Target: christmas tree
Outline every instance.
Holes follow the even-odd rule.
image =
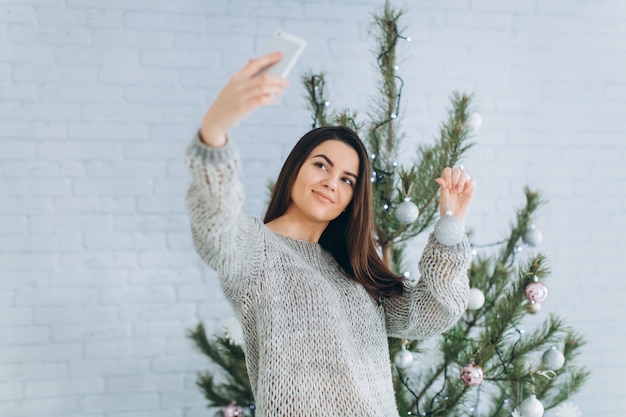
[[[520,252],[523,246],[534,247],[541,241],[541,233],[533,226],[532,219],[537,209],[543,202],[538,191],[525,189],[525,203],[518,211],[507,238],[484,246],[493,249],[484,255],[482,246],[473,245],[474,258],[468,273],[471,285],[469,308],[459,322],[440,337],[425,342],[390,339],[389,343],[399,415],[446,416],[506,416],[541,417],[545,410],[554,409],[558,417],[573,417],[581,414],[567,399],[580,389],[589,374],[586,370],[575,365],[574,360],[584,340],[558,317],[551,315],[536,329],[527,332],[519,327],[526,314],[538,314],[548,291],[543,282],[550,273],[546,257],[540,253],[531,253],[522,258]],[[444,167],[458,165],[472,145],[469,140],[481,121],[478,114],[471,111],[472,95],[456,93],[452,95],[448,118],[442,125],[438,136],[433,144],[419,146],[414,164],[406,167],[398,163],[398,146],[402,137],[400,130],[400,108],[404,83],[397,65],[397,50],[400,42],[411,40],[402,34],[400,22],[404,12],[394,9],[388,1],[374,16],[373,33],[376,43],[376,60],[381,85],[365,121],[359,121],[357,113],[349,109],[330,112],[324,73],[308,73],[303,76],[313,127],[338,124],[350,127],[366,139],[373,166],[372,178],[376,225],[376,237],[384,262],[395,271],[411,279],[403,266],[403,252],[406,242],[435,226],[435,232],[444,238],[455,234],[445,216],[439,219],[438,186],[434,181]],[[208,338],[201,324],[189,334],[200,350],[221,368],[222,382],[218,382],[210,372],[199,374],[198,383],[211,406],[224,407],[224,416],[254,415],[253,398],[245,369],[244,352],[232,329],[224,335]]]

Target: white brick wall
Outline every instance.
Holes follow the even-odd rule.
[[[259,110],[232,133],[243,154],[249,213],[259,215],[266,201],[266,181],[274,177],[291,144],[310,126],[297,73],[307,69],[327,70],[332,104],[362,109],[376,89],[367,34],[371,11],[383,1],[361,0],[234,1],[167,0],[0,0],[0,416],[5,417],[197,417],[210,415],[194,383],[196,371],[204,369],[206,363],[185,338],[185,332],[201,318],[213,330],[231,314],[212,273],[199,262],[191,246],[183,197],[187,180],[181,157],[208,104],[228,75],[256,53],[260,38],[279,28],[301,34],[310,43],[292,78],[292,86],[277,108]],[[541,249],[551,258],[550,298],[542,314],[558,313],[590,340],[580,359],[594,374],[576,401],[585,416],[622,417],[626,404],[622,375],[626,372],[623,294],[626,289],[623,266],[626,195],[626,154],[624,118],[626,110],[626,3],[620,0],[556,0],[516,1],[475,0],[405,1],[407,32],[414,40],[400,45],[405,61],[399,70],[406,81],[403,126],[408,135],[402,147],[411,154],[417,144],[430,141],[443,119],[450,94],[455,90],[476,93],[476,107],[485,121],[465,165],[481,183],[469,223],[479,243],[499,240],[521,202],[524,184],[540,188],[550,202],[535,221],[545,236]]]

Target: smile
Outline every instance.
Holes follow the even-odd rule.
[[[328,195],[322,192],[316,191],[313,190],[313,192],[319,200],[329,203],[334,203],[334,200]]]

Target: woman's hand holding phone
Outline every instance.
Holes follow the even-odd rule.
[[[200,131],[200,135],[203,142],[212,147],[219,147],[225,145],[227,132],[241,122],[244,118],[258,107],[266,105],[273,105],[277,103],[276,96],[281,95],[288,84],[286,77],[305,47],[306,43],[302,38],[281,31],[277,31],[265,46],[268,53],[250,61],[240,70],[232,75],[210,107],[203,119]]]
[[[225,145],[227,132],[237,125],[256,108],[266,105],[273,105],[277,103],[276,97],[283,93],[288,82],[283,76],[262,73],[263,70],[279,62],[282,57],[282,53],[276,52],[249,61],[243,68],[231,76],[229,80],[213,102],[203,119],[200,131],[201,140],[210,147],[219,147]]]

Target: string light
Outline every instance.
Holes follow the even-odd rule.
[[[403,88],[404,88],[404,80],[397,73],[394,78],[399,84],[396,97],[395,108],[390,114],[389,119],[384,120],[376,124],[372,130],[372,134],[374,139],[374,144],[377,152],[379,152],[381,147],[380,138],[378,130],[385,125],[397,119],[400,110],[400,106]],[[392,52],[396,47],[398,39],[402,39],[410,41],[410,38],[402,36],[397,30],[397,27],[394,27],[394,35],[392,40],[382,52],[377,56],[377,61],[380,68],[384,68],[385,66],[382,60]],[[399,66],[394,65],[392,70],[399,71]]]
[[[319,101],[317,96],[320,91],[319,83],[321,76],[315,74],[310,77],[310,83],[311,88],[309,93],[312,98],[315,107],[315,111],[312,117],[312,129],[315,129],[317,126],[318,119],[321,109],[321,105]]]

